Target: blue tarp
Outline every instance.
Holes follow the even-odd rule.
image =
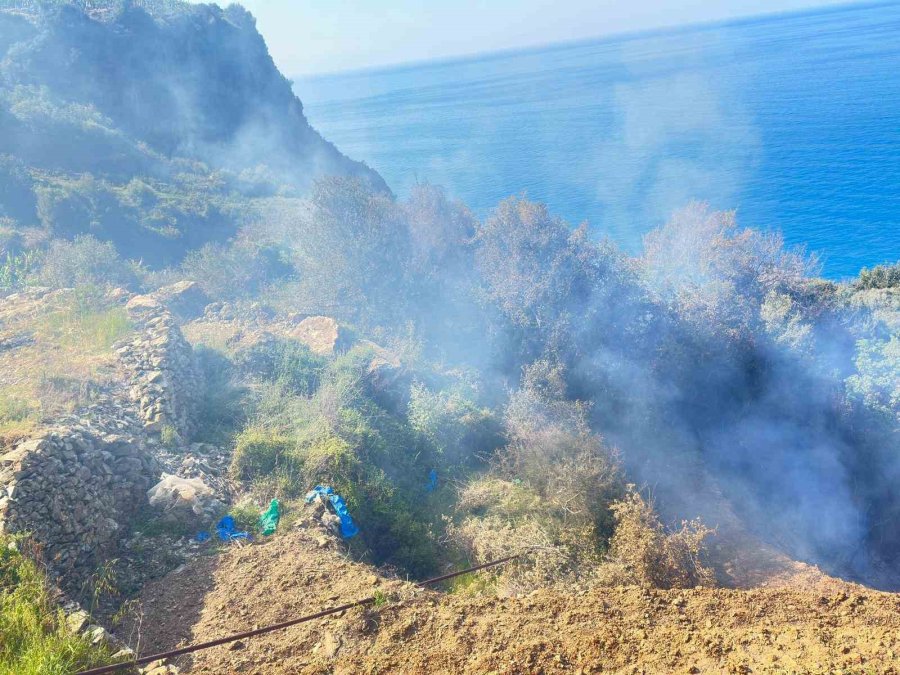
[[[227,515],[220,520],[216,527],[217,532],[221,540],[228,541],[241,538],[248,539],[249,537],[249,533],[245,531],[242,532],[236,531],[234,519],[231,515]]]
[[[306,495],[306,503],[311,503],[318,495],[329,500],[340,519],[341,523],[341,535],[345,538],[350,538],[356,535],[359,531],[348,511],[344,500],[338,495],[334,493],[333,489],[329,486],[323,486],[319,485]]]

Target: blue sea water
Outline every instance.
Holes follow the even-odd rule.
[[[641,236],[691,199],[708,200],[715,208],[736,209],[741,226],[780,229],[789,245],[802,245],[821,256],[824,275],[838,279],[856,274],[861,267],[900,259],[900,3],[891,3],[807,12],[448,61],[297,79],[295,88],[313,125],[347,154],[373,165],[401,197],[419,180],[440,184],[483,217],[503,197],[524,192],[574,224],[587,220],[597,236],[608,236],[631,252],[640,251]]]

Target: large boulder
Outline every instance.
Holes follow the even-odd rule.
[[[212,301],[195,281],[181,281],[158,289],[154,294],[170,311],[174,315],[182,321],[189,321],[203,315],[207,306]]]
[[[347,349],[352,346],[354,340],[351,332],[338,324],[335,319],[323,316],[312,316],[304,319],[296,326],[288,331],[288,336],[298,340],[308,346],[314,353],[325,356],[330,356]]]
[[[163,474],[162,479],[147,492],[150,505],[160,511],[163,517],[168,521],[190,524],[213,517],[225,507],[216,497],[215,491],[200,478],[185,478],[171,474]]]

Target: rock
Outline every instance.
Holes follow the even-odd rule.
[[[198,518],[210,517],[223,508],[223,504],[215,497],[215,491],[200,478],[184,478],[171,474],[163,474],[162,479],[147,492],[150,505],[160,510],[170,519],[191,523]]]
[[[152,662],[138,671],[143,675],[178,675],[180,671],[176,666],[168,664],[163,660],[158,660]]]
[[[324,653],[327,658],[334,658],[337,654],[342,644],[341,638],[329,631],[325,633],[324,637],[322,641],[322,646]]]
[[[125,289],[120,287],[118,287],[108,291],[105,295],[106,298],[114,302],[124,302],[131,297],[131,293]]]
[[[126,309],[130,314],[138,316],[160,308],[162,306],[159,300],[152,295],[137,295],[130,299],[126,304]]]
[[[109,636],[106,630],[102,626],[90,625],[85,631],[85,637],[94,645],[99,645],[107,643],[109,640]]]
[[[351,333],[346,329],[342,327],[333,318],[322,316],[312,316],[303,320],[295,327],[288,331],[288,336],[298,340],[309,347],[316,354],[328,356],[347,349],[354,343]]]
[[[409,403],[409,395],[411,384],[411,376],[398,357],[388,350],[374,343],[367,341],[359,343],[369,348],[373,353],[367,369],[367,379],[374,392],[383,404],[396,409],[405,408]]]
[[[188,321],[202,316],[210,300],[197,283],[192,281],[181,281],[157,290],[153,295],[157,298],[181,321]]]
[[[74,612],[66,617],[66,626],[69,631],[74,634],[82,632],[88,624],[90,618],[87,612],[83,610],[79,610]]]
[[[131,661],[136,658],[136,653],[130,648],[126,647],[119,650],[113,654],[110,657],[113,662],[120,662]]]

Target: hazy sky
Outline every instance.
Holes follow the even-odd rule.
[[[582,39],[618,33],[826,5],[842,4],[840,0],[411,0],[244,0],[240,2],[257,17],[259,27],[278,66],[287,76],[379,66]],[[218,0],[221,5],[229,4],[229,0]]]

